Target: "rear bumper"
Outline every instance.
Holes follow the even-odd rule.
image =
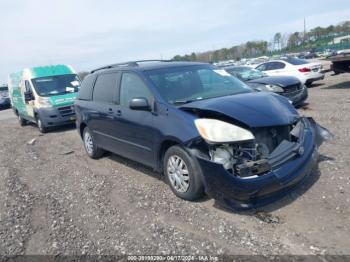
[[[323,80],[325,76],[324,74],[321,75],[316,77],[308,78],[305,83],[306,84],[310,84],[314,82],[319,80]]]
[[[72,124],[75,123],[75,119],[74,107],[72,111],[67,111],[66,113],[62,113],[62,111],[57,108],[39,108],[41,109],[37,109],[37,113],[38,113],[45,127],[54,127]]]
[[[233,175],[229,172],[225,170],[223,166],[204,158],[197,157],[198,162],[202,171],[207,193],[224,205],[230,208],[237,209],[247,209],[260,206],[265,205],[285,195],[298,185],[310,174],[318,159],[318,141],[317,129],[314,125],[314,121],[309,121],[308,119],[304,119],[307,123],[307,128],[304,129],[304,138],[303,142],[300,146],[297,153],[292,159],[277,167],[272,168],[270,172],[258,177],[248,179],[244,179]]]

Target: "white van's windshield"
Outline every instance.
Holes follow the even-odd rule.
[[[32,79],[32,83],[33,83],[35,89],[39,96],[49,96],[60,95],[68,93],[74,93],[79,91],[80,85],[80,81],[77,75],[73,74],[68,74],[70,75],[65,75],[51,76]]]

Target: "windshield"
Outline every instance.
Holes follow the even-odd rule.
[[[146,74],[155,86],[162,97],[171,104],[184,104],[192,101],[243,93],[252,92],[252,90],[245,84],[222,69],[218,69],[210,66],[188,66],[184,67],[169,68],[146,71]]]
[[[236,68],[230,68],[226,69],[226,71],[244,81],[246,81],[258,79],[267,76],[264,72],[254,69],[246,67],[238,67]]]
[[[288,57],[290,58],[282,59],[282,60],[289,63],[293,65],[301,65],[310,63],[306,60],[293,57]]]
[[[0,92],[4,91],[8,91],[8,87],[6,86],[0,86]]]
[[[44,77],[33,79],[32,80],[35,89],[39,96],[45,96],[62,95],[62,94],[78,92],[80,87],[80,81],[77,75],[73,74],[68,74],[70,75],[63,75]]]

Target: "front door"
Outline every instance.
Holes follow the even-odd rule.
[[[120,147],[117,153],[125,156],[126,157],[142,163],[149,166],[154,166],[155,161],[154,150],[154,137],[155,131],[153,123],[155,115],[150,111],[132,110],[129,106],[130,101],[134,98],[140,98],[142,97],[147,99],[150,105],[152,105],[154,101],[153,95],[143,81],[137,74],[130,72],[124,72],[120,84],[119,100],[120,102],[117,110],[114,114],[114,134],[120,143]]]
[[[35,119],[34,114],[35,101],[35,97],[31,83],[27,80],[25,80],[24,83],[24,92],[32,95],[32,100],[26,101],[24,93],[23,94],[24,99],[25,103],[26,112],[28,117],[30,120],[34,120]]]

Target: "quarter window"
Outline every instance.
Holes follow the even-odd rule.
[[[130,100],[134,98],[145,98],[147,99],[149,103],[151,103],[152,97],[152,95],[148,88],[140,78],[136,74],[132,73],[124,73],[122,77],[120,93],[120,105],[123,106],[128,107],[129,105]]]
[[[111,74],[103,74],[99,75],[96,81],[93,92],[93,100],[95,101],[111,103],[114,102],[115,98],[117,83],[117,74],[113,73],[109,73]]]

